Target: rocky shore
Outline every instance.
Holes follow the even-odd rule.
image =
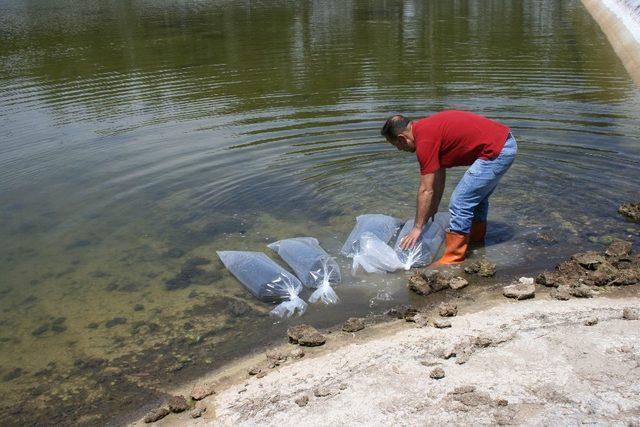
[[[478,310],[474,302],[460,299],[422,308],[403,306],[386,313],[397,320],[375,325],[369,319],[351,318],[339,330],[323,332],[305,324],[289,328],[286,344],[252,357],[174,393],[163,406],[152,409],[137,425],[154,422],[163,425],[279,425],[293,421],[307,425],[393,423],[422,424],[426,418],[436,424],[455,423],[519,424],[528,423],[631,423],[640,418],[640,370],[640,255],[632,253],[631,243],[615,239],[604,252],[581,252],[534,278],[522,277],[501,287],[503,299],[491,308]],[[493,276],[496,266],[485,260],[473,260],[465,265],[444,271],[421,271],[409,277],[407,287],[423,297],[444,290],[464,293],[473,275]]]

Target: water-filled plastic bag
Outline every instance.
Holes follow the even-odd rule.
[[[298,296],[302,288],[301,282],[294,276],[261,252],[239,251],[217,251],[218,255],[225,266],[254,296],[262,301],[269,302],[283,301],[272,310],[271,314],[280,317],[290,317],[296,310],[300,316],[306,310],[307,304]]]
[[[298,237],[281,240],[270,244],[267,246],[276,252],[293,270],[304,285],[310,288],[316,288],[308,301],[314,303],[320,300],[326,304],[336,303],[340,300],[332,288],[340,282],[341,276],[338,264],[319,244],[317,239],[310,237]]]
[[[356,217],[357,222],[344,244],[341,250],[342,254],[348,257],[352,257],[359,252],[360,237],[365,233],[370,233],[378,237],[378,239],[384,243],[388,243],[395,234],[400,226],[402,225],[402,221],[396,218],[390,216],[379,214],[367,214]]]
[[[445,231],[448,225],[450,217],[449,213],[442,212],[436,214],[433,221],[429,221],[425,226],[419,240],[413,248],[406,250],[402,250],[400,246],[402,240],[413,228],[415,222],[412,218],[406,222],[398,235],[394,248],[405,268],[407,270],[413,267],[423,267],[429,264],[436,255],[444,239]]]
[[[404,264],[400,260],[396,251],[376,235],[369,232],[363,232],[359,238],[358,251],[353,257],[352,270],[352,274],[356,273],[360,266],[368,273],[383,273],[395,271],[404,268]]]

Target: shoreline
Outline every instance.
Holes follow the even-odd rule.
[[[237,360],[192,382],[164,391],[167,396],[193,396],[193,391],[204,388],[217,393],[184,407],[189,410],[159,419],[157,425],[222,425],[284,423],[288,416],[305,417],[308,424],[322,423],[323,408],[300,412],[301,408],[317,398],[333,396],[347,406],[357,405],[358,396],[383,401],[389,398],[376,384],[407,370],[406,381],[425,380],[414,384],[416,388],[429,381],[427,367],[459,371],[456,381],[468,381],[484,372],[482,365],[469,373],[455,365],[466,365],[473,355],[482,353],[491,360],[491,351],[504,352],[503,343],[520,341],[525,334],[529,340],[555,333],[559,340],[570,340],[585,327],[603,323],[601,331],[585,340],[593,345],[611,339],[611,345],[629,340],[628,330],[640,331],[640,320],[623,320],[623,308],[627,307],[640,318],[640,289],[637,285],[640,272],[640,256],[631,254],[631,244],[618,241],[611,244],[601,256],[595,252],[579,253],[560,263],[553,272],[542,272],[536,279],[537,284],[515,285],[528,289],[527,300],[507,299],[506,285],[493,282],[486,287],[480,283],[458,290],[452,285],[436,289],[442,281],[429,282],[433,292],[422,299],[426,304],[420,308],[405,308],[394,314],[399,320],[389,320],[383,316],[365,319],[366,327],[354,333],[335,330],[325,331],[327,342],[319,347],[299,347],[295,344],[282,344]],[[573,361],[590,350],[575,342],[575,355],[551,364],[548,368],[574,370]],[[530,387],[516,377],[496,387],[511,388],[511,400],[527,400],[514,389]],[[370,408],[361,408],[348,420],[374,422],[366,416]],[[392,397],[401,403],[413,395],[401,388],[393,390]],[[608,364],[594,359],[591,364],[592,373],[600,374],[608,369]],[[472,421],[464,418],[462,412],[451,409],[454,419],[441,419],[442,423]],[[510,350],[518,357],[527,357],[527,345],[521,342]],[[636,346],[624,353],[640,359],[640,347]],[[508,370],[517,368],[509,358],[499,368]],[[197,419],[191,419],[189,411],[194,407],[202,412]],[[442,305],[455,306],[453,313],[443,314]],[[360,377],[362,366],[372,367],[365,377]],[[541,342],[539,347],[554,347],[554,342]],[[338,406],[327,410],[334,414],[342,414]],[[395,365],[393,373],[387,372],[390,359]],[[437,324],[444,322],[453,326],[442,330]],[[141,418],[130,425],[145,425]],[[507,332],[510,338],[502,341],[499,337]],[[420,346],[433,340],[440,344]],[[633,403],[640,408],[636,393]],[[552,399],[544,403],[553,406],[556,402]],[[505,372],[493,372],[497,379]],[[487,402],[488,389],[481,396]],[[432,403],[437,406],[444,403],[436,399]],[[484,416],[495,411],[485,408]],[[617,332],[609,336],[611,326]],[[484,336],[494,337],[484,342]],[[555,357],[552,353],[540,357]],[[639,371],[635,382],[640,383]],[[498,418],[486,422],[499,422]],[[459,267],[453,270],[462,274]],[[385,419],[390,423],[399,420]],[[353,386],[358,392],[350,392]]]
[[[622,62],[629,75],[636,84],[640,86],[640,16],[636,15],[629,7],[618,0],[582,0],[583,4],[591,16],[598,24],[616,53]]]
[[[551,299],[548,292],[541,292],[534,300],[524,301],[508,300],[478,309],[473,302],[459,303],[461,314],[451,319],[452,328],[440,329],[399,320],[384,322],[355,333],[332,332],[325,346],[305,350],[304,358],[274,368],[261,378],[246,375],[249,368],[264,359],[264,353],[244,358],[198,381],[214,385],[217,393],[198,402],[196,407],[207,407],[201,418],[192,419],[187,412],[171,414],[153,425],[230,425],[281,424],[290,416],[310,424],[317,424],[331,413],[333,418],[347,415],[339,407],[353,405],[353,418],[357,423],[374,421],[363,414],[369,411],[376,413],[380,407],[366,408],[356,400],[363,395],[380,405],[389,400],[408,401],[413,405],[415,396],[407,383],[414,378],[416,388],[423,384],[427,388],[446,385],[448,392],[440,391],[436,397],[425,391],[436,407],[442,403],[440,397],[450,395],[455,388],[470,384],[479,389],[478,377],[482,376],[481,367],[494,356],[490,353],[505,351],[503,347],[519,341],[512,350],[522,358],[529,349],[522,349],[522,333],[529,339],[550,334],[564,327],[559,336],[564,338],[589,328],[584,322],[595,317],[601,330],[593,339],[597,341],[608,335],[617,336],[614,347],[624,341],[637,342],[640,336],[634,338],[626,332],[640,333],[640,320],[622,320],[622,311],[627,306],[640,311],[640,291],[637,286],[609,290],[603,297],[557,301]],[[495,384],[474,398],[492,401],[477,410],[505,412],[497,401],[503,398],[512,404],[528,406],[517,392],[519,378],[513,376],[514,389],[507,393],[505,384]],[[446,355],[464,343],[487,339],[487,344],[476,345],[468,363],[460,364],[460,355]],[[467,415],[478,416],[475,410],[449,408],[448,417],[442,416],[438,422],[465,422]],[[436,383],[428,377],[434,367],[442,367],[447,374],[446,378]],[[196,382],[173,389],[172,394],[188,396]],[[294,401],[301,396],[307,396],[311,401],[308,408],[302,408]],[[623,354],[640,357],[640,347],[636,346]],[[270,351],[290,351],[295,345],[285,344]],[[318,397],[318,388],[327,387],[328,396]],[[549,362],[548,368],[552,371],[564,368]],[[503,397],[492,396],[496,389],[503,389]],[[130,425],[149,425],[139,420]],[[384,388],[396,381],[398,387]],[[412,424],[410,413],[404,421]],[[425,313],[434,317],[436,309]],[[640,372],[630,377],[640,380]],[[522,368],[531,369],[529,360]],[[506,367],[494,366],[499,371]],[[554,404],[550,398],[546,405]],[[383,412],[376,415],[386,417]]]

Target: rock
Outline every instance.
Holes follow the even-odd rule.
[[[24,370],[23,369],[18,367],[13,369],[7,373],[2,377],[3,381],[6,382],[11,381],[23,375],[24,374]]]
[[[298,345],[305,346],[311,347],[324,345],[326,341],[326,337],[318,332],[303,335],[298,341]]]
[[[640,309],[632,307],[627,307],[623,309],[623,319],[628,320],[640,320]]]
[[[469,283],[467,280],[461,277],[452,277],[454,278],[450,279],[449,284],[450,288],[454,290],[458,290],[466,287]]]
[[[457,305],[450,303],[449,303],[444,302],[439,305],[438,311],[439,309],[439,315],[443,317],[451,317],[456,316],[458,312]]]
[[[556,278],[554,273],[550,272],[542,272],[536,277],[535,282],[541,285],[548,287],[558,287],[559,285]]]
[[[248,372],[249,375],[251,376],[258,375],[262,370],[259,366],[255,366],[251,368],[250,368]]]
[[[619,206],[618,212],[627,218],[635,222],[640,222],[640,203],[624,203]]]
[[[587,277],[583,280],[588,284],[594,286],[604,286],[615,280],[618,270],[609,263],[605,261],[597,267],[596,271],[589,271]]]
[[[570,286],[568,290],[570,295],[579,298],[589,298],[593,297],[593,293],[589,287],[583,284],[579,284],[575,286]]]
[[[503,406],[503,407],[508,405],[508,400],[504,399],[497,399],[496,401],[496,405],[499,406]]]
[[[350,318],[343,324],[342,329],[345,332],[356,332],[361,330],[365,328],[365,326],[364,319],[360,318],[352,318],[354,317]]]
[[[556,266],[556,272],[562,277],[566,279],[578,279],[584,277],[586,273],[582,266],[574,259],[568,261],[564,261],[560,263]]]
[[[290,343],[297,344],[299,340],[303,335],[307,335],[312,334],[317,332],[317,330],[309,325],[302,324],[300,325],[292,326],[287,329],[287,335]]]
[[[112,328],[118,325],[125,324],[127,321],[127,319],[123,317],[115,317],[105,323],[105,327],[108,328]]]
[[[324,397],[328,396],[332,394],[331,390],[329,388],[320,386],[321,387],[316,387],[314,390],[314,396],[319,397]]]
[[[307,405],[309,401],[309,397],[307,395],[303,395],[297,398],[296,398],[294,402],[300,407],[303,407]]]
[[[455,386],[454,390],[449,393],[451,395],[456,395],[470,393],[475,392],[476,388],[474,385],[464,385],[456,387]]]
[[[206,407],[200,407],[193,409],[190,413],[190,417],[195,419],[196,418],[200,418],[206,411]]]
[[[449,319],[446,319],[437,318],[433,320],[433,327],[441,329],[445,328],[449,328],[453,325]]]
[[[632,285],[640,283],[640,269],[636,269],[626,268],[628,269],[619,270],[614,279],[607,284],[610,286],[623,286]]]
[[[508,298],[513,298],[518,300],[522,300],[536,297],[535,296],[535,284],[527,285],[519,283],[503,287],[503,295]]]
[[[605,252],[605,257],[615,259],[628,258],[632,251],[632,244],[633,243],[617,239],[609,245]]]
[[[189,406],[187,401],[184,396],[173,396],[169,399],[167,403],[170,411],[175,413],[179,413],[187,410]]]
[[[431,293],[431,289],[429,285],[425,279],[424,279],[420,273],[415,273],[408,278],[408,288],[412,291],[420,295],[427,295]]]
[[[429,322],[429,318],[424,315],[425,314],[419,313],[413,317],[413,322],[415,322],[418,327],[423,327],[428,326]]]
[[[559,287],[554,289],[550,292],[550,296],[555,299],[565,301],[570,299],[569,287],[567,286],[561,286]]]
[[[42,324],[31,332],[32,335],[35,336],[39,336],[45,333],[46,332],[50,329],[50,325],[48,324]]]
[[[267,372],[265,371],[261,371],[256,374],[256,378],[262,378],[266,376],[267,374]]]
[[[443,369],[439,367],[435,367],[430,373],[430,378],[438,380],[443,378],[445,377],[445,373]]]
[[[593,326],[597,324],[598,322],[598,318],[594,317],[595,318],[590,318],[586,320],[585,320],[583,324],[586,326]]]
[[[407,307],[404,311],[403,316],[402,318],[409,322],[411,322],[415,321],[414,317],[418,314],[418,310],[416,308],[412,307]]]
[[[346,383],[342,383],[339,385],[339,389],[342,390],[346,390],[348,386],[347,385]]]
[[[286,362],[287,358],[287,354],[284,353],[280,351],[274,350],[268,350],[266,353],[266,357],[272,368],[273,367],[278,366]]]
[[[305,353],[303,349],[301,348],[294,348],[289,354],[290,357],[296,359],[297,359],[301,358],[305,356]]]
[[[486,348],[492,345],[494,341],[490,338],[485,336],[479,336],[475,338],[474,344],[475,346],[481,348]]]
[[[451,276],[436,270],[424,271],[422,274],[414,274],[407,280],[409,281],[408,288],[420,295],[426,295],[446,289],[450,287]]]
[[[534,285],[535,282],[533,278],[525,277],[521,277],[518,279],[518,283],[525,285]]]
[[[133,306],[133,310],[136,311],[140,311],[144,310],[144,306],[141,304],[136,304]]]
[[[577,262],[581,266],[589,270],[595,270],[597,266],[605,261],[604,257],[593,251],[589,251],[582,253],[575,254],[570,258]]]
[[[491,277],[495,275],[496,269],[496,265],[492,263],[485,259],[481,259],[483,260],[476,261],[464,268],[464,271],[469,274],[477,274],[483,277]]]
[[[147,413],[143,419],[144,423],[152,423],[157,421],[163,418],[171,412],[166,408],[164,407],[160,407],[155,409],[154,409]]]
[[[203,383],[197,383],[193,388],[190,394],[190,396],[192,399],[197,401],[202,399],[215,393],[214,389],[211,385]]]

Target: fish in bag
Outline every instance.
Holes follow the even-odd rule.
[[[352,258],[355,254],[359,252],[360,237],[366,232],[371,233],[379,238],[383,243],[388,243],[402,224],[402,221],[393,217],[381,214],[365,214],[357,217],[355,226],[352,230],[341,249],[341,253],[345,256]]]
[[[337,263],[320,245],[317,239],[310,237],[297,237],[277,241],[267,246],[276,252],[293,270],[304,286],[315,289],[308,301],[314,303],[319,300],[326,304],[335,304],[340,300],[332,287],[341,282],[341,273]]]
[[[297,311],[300,316],[306,311],[307,304],[298,296],[302,289],[302,284],[297,278],[261,252],[241,251],[218,251],[217,254],[227,269],[258,299],[265,302],[280,302],[270,313],[278,317],[289,317]]]

